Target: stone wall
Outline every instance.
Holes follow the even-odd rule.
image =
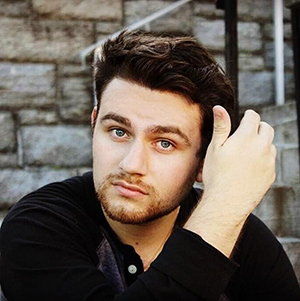
[[[0,216],[25,194],[51,181],[56,181],[82,173],[91,168],[91,147],[90,114],[93,105],[91,82],[89,70],[81,70],[79,54],[83,49],[107,35],[168,5],[174,1],[158,0],[85,0],[81,1],[73,0],[1,0],[0,11],[0,39],[1,43],[0,58],[0,205]],[[239,0],[239,8],[240,90],[240,104],[242,108],[274,104],[274,62],[272,12],[271,0]],[[180,30],[196,36],[205,45],[212,50],[219,62],[224,65],[224,12],[215,8],[214,1],[193,1],[173,13],[151,24],[151,30]],[[285,9],[285,38],[286,96],[288,101],[293,100],[293,87],[290,12]]]

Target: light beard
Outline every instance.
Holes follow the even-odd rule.
[[[137,177],[125,173],[115,174],[109,174],[98,186],[94,178],[97,197],[101,204],[103,209],[109,218],[124,224],[139,225],[145,224],[167,215],[176,209],[189,193],[192,188],[194,182],[197,174],[195,169],[183,184],[174,191],[170,192],[168,196],[164,199],[161,198],[154,187],[143,182]],[[138,186],[147,192],[147,195],[143,196],[142,199],[133,199],[115,194],[111,191],[113,187],[113,181],[123,180],[130,184]],[[140,201],[143,208],[138,209],[138,205],[133,204]],[[118,198],[118,204],[114,204],[114,198]],[[135,209],[130,209],[133,205]],[[120,199],[122,202],[120,206]]]

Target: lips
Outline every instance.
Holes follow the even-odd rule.
[[[120,194],[127,197],[136,197],[143,196],[148,194],[147,191],[140,187],[136,185],[130,184],[122,180],[117,180],[112,183],[115,186],[119,193]]]

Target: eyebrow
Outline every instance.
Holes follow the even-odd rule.
[[[172,126],[165,126],[155,125],[147,128],[146,131],[148,133],[155,134],[159,134],[168,133],[175,134],[181,137],[185,142],[188,146],[191,146],[191,143],[189,139],[186,134],[183,133],[178,127]]]
[[[182,132],[179,128],[174,126],[169,126],[154,125],[147,127],[147,128],[145,132],[147,133],[154,134],[164,134],[162,133],[169,134],[167,133],[175,134],[182,138],[189,147],[191,146],[191,143],[187,135]],[[132,128],[132,124],[130,120],[127,118],[115,113],[111,112],[109,112],[100,119],[101,123],[106,120],[113,120],[129,128]]]
[[[113,120],[117,122],[130,128],[132,128],[132,125],[130,120],[129,119],[115,113],[110,112],[110,113],[107,114],[103,116],[100,120],[101,123],[106,120]]]

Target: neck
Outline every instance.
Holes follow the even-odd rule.
[[[139,225],[123,224],[117,221],[111,219],[104,213],[106,219],[108,223],[112,229],[116,234],[122,243],[127,244],[133,246],[136,252],[138,253],[142,260],[144,265],[144,269],[147,270],[152,261],[158,256],[162,249],[165,243],[171,234],[179,211],[179,207],[167,215],[151,222],[144,224]]]

